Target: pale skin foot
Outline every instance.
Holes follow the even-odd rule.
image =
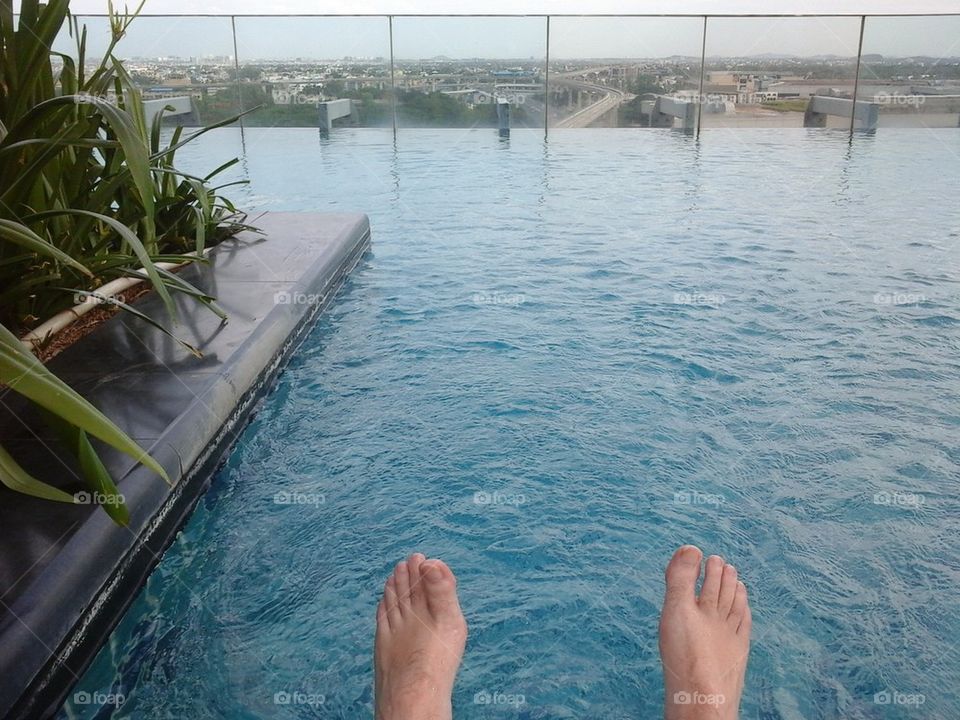
[[[695,587],[701,571],[702,552],[694,546],[683,546],[675,553],[666,570],[666,592],[660,624],[660,650],[665,682],[665,720],[735,720],[738,714],[749,650],[751,616],[745,585],[738,580],[736,569],[718,556],[708,558],[700,594],[696,595]]]
[[[375,646],[375,720],[452,720],[451,698],[455,678],[464,650],[467,633],[467,626],[459,605],[454,574],[441,560],[427,559],[418,552],[398,564],[385,585],[383,597],[378,607]]]

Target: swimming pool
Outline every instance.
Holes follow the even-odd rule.
[[[189,522],[76,690],[62,717],[358,718],[371,716],[373,614],[382,582],[395,562],[414,549],[445,558],[458,574],[470,636],[453,706],[457,718],[649,718],[660,713],[662,689],[655,639],[664,565],[675,546],[690,541],[735,561],[751,591],[755,634],[742,717],[783,718],[949,717],[957,712],[960,560],[960,404],[959,131],[889,130],[853,138],[830,131],[704,131],[699,141],[672,131],[586,130],[516,133],[502,141],[491,131],[410,131],[344,130],[322,140],[314,130],[219,130],[181,158],[201,170],[241,153],[239,205],[282,210],[359,210],[371,214],[374,247],[292,361]]]

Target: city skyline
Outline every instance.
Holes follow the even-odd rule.
[[[389,22],[380,17],[236,17],[236,50],[230,17],[146,17],[140,18],[117,48],[120,57],[200,57],[237,55],[241,61],[254,60],[369,58],[390,57]],[[477,59],[543,59],[546,54],[546,20],[536,17],[401,17],[393,18],[394,59],[402,61],[447,57],[456,60]],[[696,18],[647,18],[561,17],[550,20],[550,57],[556,59],[699,57],[703,43],[703,20]],[[706,53],[708,57],[856,57],[859,38],[859,19],[846,17],[820,18],[737,18],[715,17],[707,22]],[[960,16],[940,18],[867,18],[863,52],[893,57],[927,57],[953,59],[960,56]],[[96,55],[105,48],[110,38],[106,17],[78,17],[88,27],[88,53]],[[62,51],[73,50],[73,42],[63,33],[54,47]]]

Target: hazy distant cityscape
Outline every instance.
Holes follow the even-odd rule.
[[[496,126],[498,105],[508,104],[511,127],[684,127],[685,104],[695,104],[701,126],[798,127],[811,124],[810,97],[851,99],[872,103],[882,123],[957,127],[960,116],[960,19],[870,19],[864,39],[857,84],[859,21],[853,18],[710,18],[705,34],[702,20],[691,18],[561,18],[553,20],[548,44],[544,18],[395,18],[389,26],[385,18],[164,18],[144,18],[116,48],[146,99],[189,98],[189,112],[180,112],[175,122],[194,125],[221,121],[247,110],[244,125],[293,126],[425,127]],[[87,50],[94,57],[111,37],[104,17],[80,18],[88,31]],[[849,112],[818,117],[814,125],[849,125]],[[57,49],[71,53],[76,40],[63,36]]]
[[[237,65],[231,55],[200,57],[128,57],[126,66],[148,99],[190,95],[197,110],[193,121],[204,124],[223,120],[242,110],[259,108],[244,119],[247,124],[270,126],[316,126],[318,105],[329,100],[350,99],[350,114],[336,123],[369,127],[391,126],[395,102],[390,89],[395,86],[397,123],[412,127],[463,127],[496,125],[496,102],[510,102],[513,127],[542,127],[545,121],[557,127],[646,127],[652,123],[643,101],[657,95],[692,101],[701,95],[700,57],[676,56],[653,59],[601,58],[551,61],[548,73],[543,59],[453,59],[446,57],[396,61],[392,71],[388,57],[348,57],[324,61],[300,58],[249,60]],[[764,126],[797,125],[812,94],[848,98],[854,93],[856,58],[835,56],[801,57],[769,54],[747,57],[708,57],[703,67],[704,123]],[[955,115],[960,109],[960,58],[863,56],[858,98],[880,101],[884,113],[906,114],[924,111]]]

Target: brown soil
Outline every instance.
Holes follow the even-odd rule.
[[[61,352],[90,333],[121,310],[118,306],[105,304],[90,311],[56,334],[45,344],[35,347],[34,354],[45,364]],[[130,304],[144,295],[152,291],[151,285],[146,282],[142,282],[124,291],[123,300],[125,304]]]

